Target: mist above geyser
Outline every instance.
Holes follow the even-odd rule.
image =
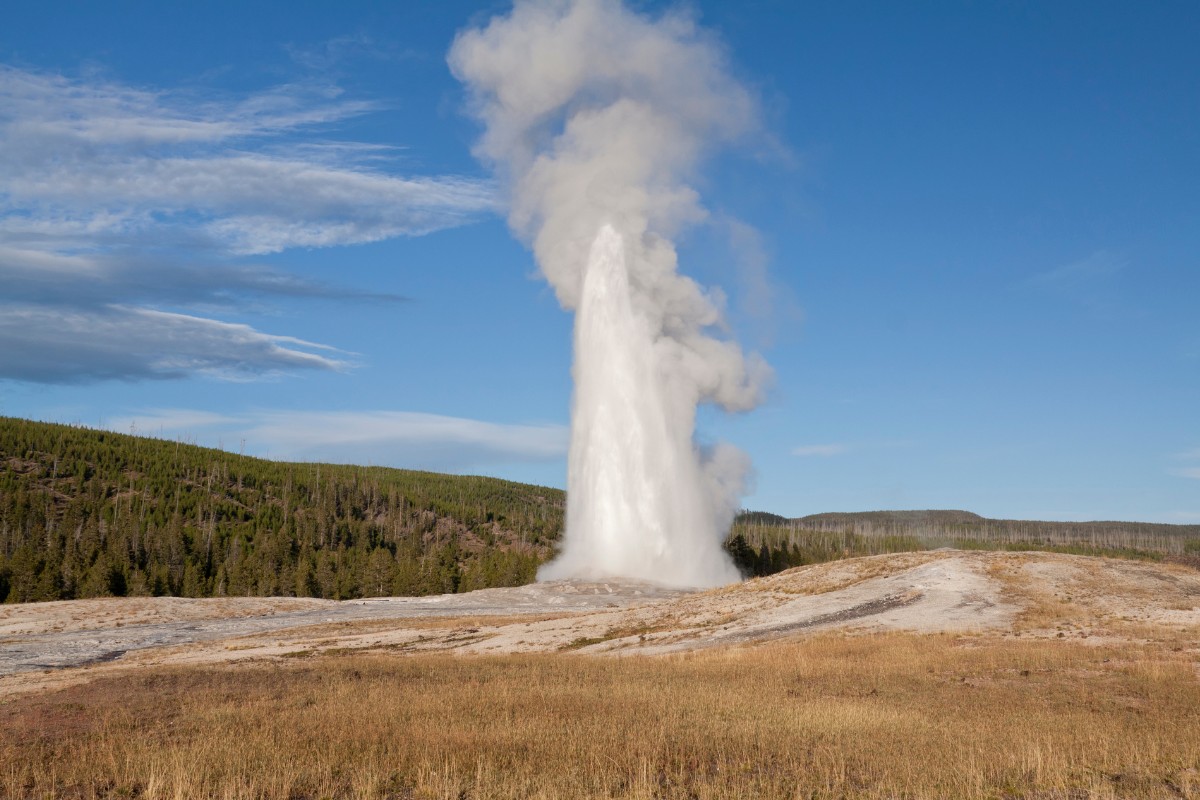
[[[626,577],[691,588],[737,581],[738,573],[721,546],[744,488],[749,460],[731,445],[700,448],[695,441],[696,408],[705,401],[735,412],[757,405],[769,368],[724,337],[720,298],[679,272],[673,237],[707,216],[691,183],[700,160],[715,147],[738,139],[753,128],[756,117],[752,96],[729,75],[722,47],[683,12],[652,18],[631,11],[615,0],[517,2],[510,14],[458,34],[448,57],[452,70],[468,87],[473,110],[486,126],[475,153],[493,167],[510,196],[510,226],[531,245],[540,268],[564,308],[575,311],[574,391],[568,468],[567,525],[561,555],[539,571],[539,579]]]

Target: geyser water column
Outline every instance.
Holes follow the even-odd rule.
[[[707,216],[690,181],[705,154],[754,130],[758,113],[753,97],[729,74],[723,47],[681,10],[654,18],[629,10],[618,0],[516,0],[511,12],[460,32],[448,54],[452,71],[468,87],[471,110],[485,126],[474,152],[495,170],[514,231],[532,246],[539,267],[565,309],[576,312],[571,446],[569,451],[567,525],[560,557],[539,572],[539,578],[638,578],[675,586],[714,586],[738,579],[721,543],[741,496],[749,461],[732,446],[701,449],[694,442],[696,406],[707,401],[730,411],[748,410],[758,404],[769,368],[724,336],[720,301],[679,271],[672,236]]]
[[[684,586],[718,585],[736,580],[738,575],[719,547],[710,499],[703,496],[699,457],[693,442],[694,401],[670,390],[657,357],[652,327],[633,310],[623,237],[609,224],[601,228],[590,250],[575,322],[575,379],[568,472],[567,531],[561,556],[539,572],[539,579],[626,577]]]

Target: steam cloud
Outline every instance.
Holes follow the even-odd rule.
[[[736,139],[754,128],[757,110],[751,95],[728,74],[722,49],[685,14],[672,13],[655,20],[629,10],[616,0],[528,0],[482,27],[461,31],[448,54],[452,71],[469,89],[473,110],[486,127],[475,153],[494,168],[511,194],[509,225],[533,247],[538,264],[564,308],[576,311],[573,409],[569,461],[567,527],[562,555],[539,572],[539,579],[626,577],[679,586],[715,586],[737,580],[737,572],[720,546],[742,492],[749,459],[730,446],[701,449],[693,442],[697,404],[710,401],[731,412],[757,405],[770,368],[757,356],[746,357],[736,343],[711,335],[723,325],[719,299],[679,272],[672,237],[706,217],[697,193],[689,184],[698,163],[713,147]]]

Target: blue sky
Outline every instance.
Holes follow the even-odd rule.
[[[1200,7],[1192,3],[790,3],[761,1],[688,6],[726,46],[734,73],[758,94],[765,122],[761,134],[712,158],[697,186],[710,217],[679,240],[682,270],[727,292],[730,329],[747,348],[763,353],[777,374],[766,404],[745,415],[702,412],[700,438],[728,440],[751,454],[758,476],[745,505],[791,515],[837,510],[964,508],[992,517],[1200,522],[1200,51]],[[200,3],[38,3],[6,2],[0,32],[0,414],[163,435],[274,458],[323,459],[487,474],[563,486],[570,397],[570,320],[507,225],[493,177],[470,154],[479,132],[444,58],[456,31],[507,10],[506,3]],[[637,3],[650,16],[668,6]]]

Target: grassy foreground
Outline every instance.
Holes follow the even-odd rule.
[[[884,634],[872,636],[820,636],[798,641],[665,658],[328,656],[277,663],[133,673],[0,704],[0,797],[7,798],[493,798],[923,798],[1017,798],[1200,797],[1200,688],[1195,654],[1170,643],[1113,647],[1059,641]]]

